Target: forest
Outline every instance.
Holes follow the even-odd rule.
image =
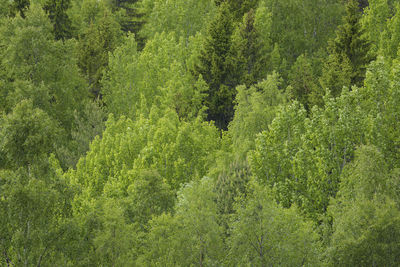
[[[400,1],[390,0],[0,0],[0,266],[332,266],[400,266]]]

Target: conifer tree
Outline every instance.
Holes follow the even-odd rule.
[[[256,8],[258,4],[258,0],[216,0],[215,2],[218,6],[223,4],[226,3],[229,7],[231,11],[236,19],[241,19],[243,15],[251,10]]]
[[[71,27],[71,21],[66,12],[70,5],[72,0],[47,0],[43,7],[50,19],[53,24],[53,30],[55,37],[57,40],[71,37],[72,30]]]
[[[362,14],[359,7],[359,3],[355,0],[350,0],[346,6],[346,15],[344,18],[344,22],[338,29],[336,33],[336,38],[330,42],[328,49],[330,53],[327,63],[324,68],[321,80],[321,85],[326,88],[332,86],[336,87],[331,89],[334,96],[337,96],[341,91],[341,87],[350,85],[362,86],[365,78],[366,67],[373,59],[369,52],[370,50],[370,44],[363,36],[364,31],[361,27],[360,21]],[[347,83],[347,79],[351,79],[349,83]]]
[[[19,12],[20,16],[23,18],[25,18],[25,13],[29,7],[30,5],[30,1],[28,0],[14,0],[16,1],[12,1],[11,8],[10,12],[11,10],[12,15],[14,15]]]
[[[78,65],[86,77],[91,88],[91,92],[95,98],[101,96],[100,93],[101,86],[100,82],[103,74],[103,70],[108,66],[108,60],[109,58],[108,53],[113,51],[122,41],[122,36],[120,26],[109,10],[105,10],[102,17],[97,21],[91,23],[80,38],[78,46],[78,58],[79,60]]]
[[[141,34],[139,34],[145,22],[144,19],[145,14],[144,14],[143,10],[140,6],[141,0],[114,0],[114,5],[115,11],[118,11],[122,13],[122,17],[119,22],[121,26],[121,30],[125,32],[135,33],[135,38],[138,43],[139,48],[143,48],[145,41]]]
[[[229,79],[232,84],[244,84],[248,87],[256,83],[266,76],[267,64],[267,56],[268,54],[265,48],[269,47],[261,37],[259,32],[255,25],[256,13],[252,8],[249,12],[244,15],[243,20],[232,36],[232,40],[231,53],[229,63],[229,67],[231,70]]]
[[[204,104],[208,107],[208,120],[213,120],[219,128],[226,129],[228,123],[233,116],[233,101],[235,93],[234,84],[230,85],[226,83],[229,75],[229,69],[227,66],[227,57],[228,57],[231,45],[231,36],[233,32],[233,18],[228,5],[224,2],[220,7],[218,13],[215,18],[210,24],[208,31],[208,36],[205,42],[202,53],[199,58],[199,64],[195,65],[194,73],[197,77],[201,75],[209,87],[208,94]]]
[[[311,110],[312,106],[318,104],[318,101],[313,100],[321,95],[322,96],[320,88],[317,85],[315,81],[315,77],[312,66],[308,57],[304,55],[300,55],[297,59],[294,65],[293,65],[289,74],[289,83],[290,85],[287,90],[288,95],[291,99],[295,99],[302,103],[306,110]]]

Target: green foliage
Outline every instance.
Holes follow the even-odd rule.
[[[142,168],[148,166],[157,170],[160,174],[174,190],[178,190],[182,184],[190,181],[195,178],[204,176],[214,161],[214,153],[220,146],[219,134],[216,128],[209,123],[203,121],[199,118],[192,122],[181,122],[180,124],[176,112],[168,111],[155,125],[147,147],[142,151],[141,156],[137,161],[138,167]]]
[[[231,224],[231,235],[229,239],[230,250],[227,259],[229,265],[252,266],[282,265],[287,266],[314,265],[318,264],[317,257],[319,251],[318,242],[318,237],[313,231],[312,224],[306,221],[300,216],[295,208],[285,209],[277,205],[271,197],[269,190],[253,182],[250,189],[251,193],[248,195],[246,200],[237,203],[236,207],[237,211]]]
[[[333,96],[339,96],[341,93],[343,88],[346,87],[347,89],[351,88],[351,82],[352,70],[350,61],[347,56],[342,53],[341,54],[331,53],[323,66],[323,72],[320,78],[320,83],[323,89],[327,89],[331,92]],[[319,103],[321,103],[321,96],[317,94],[316,98]]]
[[[228,229],[228,224],[230,216],[235,213],[234,206],[236,199],[246,194],[247,184],[249,182],[251,175],[250,169],[247,161],[239,159],[235,160],[227,166],[223,166],[218,169],[219,173],[215,183],[215,190],[217,193],[217,201],[218,211],[221,217],[221,221],[225,224],[224,226]]]
[[[178,265],[189,266],[193,265],[208,266],[213,266],[221,264],[223,246],[222,241],[222,230],[218,223],[217,212],[217,207],[215,201],[216,197],[216,193],[212,191],[213,184],[210,178],[205,177],[199,181],[194,181],[184,186],[178,194],[178,201],[176,206],[174,215],[164,214],[153,219],[150,223],[150,230],[146,242],[146,251],[139,260],[138,265],[155,266],[174,266]]]
[[[369,41],[371,42],[371,50],[376,52],[380,49],[385,49],[385,46],[380,46],[381,37],[385,35],[383,32],[387,30],[388,21],[392,18],[394,14],[393,1],[387,0],[375,0],[373,1],[369,1],[369,6],[363,10],[364,14],[361,19],[362,28],[364,29]]]
[[[337,266],[360,265],[367,265],[388,266],[397,264],[397,260],[400,254],[400,249],[399,245],[400,233],[399,225],[400,215],[397,205],[389,199],[384,201],[359,199],[339,214],[334,224],[334,233],[332,237],[332,244],[329,250],[330,256],[330,266]]]
[[[267,79],[249,88],[242,86],[238,86],[237,89],[235,115],[229,126],[229,135],[232,137],[233,149],[237,154],[246,154],[249,150],[254,148],[256,135],[262,131],[268,129],[269,125],[275,117],[279,105],[284,103],[284,97],[279,88],[281,83],[281,80],[278,74],[274,73],[267,77]]]
[[[145,22],[145,18],[147,10],[142,7],[143,0],[118,0],[114,1],[106,1],[110,4],[114,14],[118,17],[118,21],[121,26],[122,30],[127,33],[133,33],[137,38],[140,49],[144,46],[145,42],[145,38],[141,35],[141,31]]]
[[[2,19],[10,14],[10,10],[11,6],[9,2],[7,1],[1,1],[0,4],[0,19]]]
[[[250,155],[250,166],[253,173],[257,178],[264,182],[272,188],[274,192],[274,198],[285,207],[289,207],[292,202],[292,197],[293,187],[302,188],[302,181],[292,179],[293,175],[291,172],[293,158],[299,150],[302,142],[301,137],[305,131],[304,121],[306,117],[306,111],[296,101],[294,103],[280,108],[275,119],[274,119],[269,127],[269,131],[265,131],[260,134],[256,140],[256,148]]]
[[[302,55],[297,58],[290,71],[289,76],[289,86],[286,90],[287,94],[290,99],[294,99],[301,103],[308,112],[315,105],[321,106],[321,103],[323,91],[321,89],[318,85],[310,60],[307,56]]]
[[[102,137],[97,136],[90,146],[90,149],[86,156],[79,160],[76,170],[72,170],[69,174],[72,184],[79,184],[83,186],[83,191],[89,199],[94,197],[98,197],[102,195],[104,187],[107,182],[118,182],[118,186],[123,191],[119,194],[122,196],[131,182],[130,178],[127,174],[127,170],[132,169],[133,160],[139,153],[145,144],[147,139],[146,130],[147,126],[145,121],[139,121],[135,124],[130,120],[123,117],[116,121],[111,115],[106,124],[106,129],[103,133]]]
[[[252,9],[256,9],[258,2],[258,0],[252,1],[254,0],[236,0],[238,1],[230,0],[216,0],[215,3],[219,6],[225,4],[227,5],[234,16],[235,20],[240,20],[243,16],[245,14],[251,10]]]
[[[42,10],[36,5],[32,5],[30,10],[26,14],[25,20],[19,17],[8,19],[6,24],[0,26],[1,46],[6,48],[0,51],[1,64],[4,71],[1,79],[4,84],[5,92],[2,93],[2,109],[8,112],[15,105],[24,99],[31,99],[35,107],[42,109],[59,122],[69,132],[72,126],[74,109],[82,109],[86,94],[85,84],[80,76],[76,64],[76,59],[74,55],[75,43],[71,41],[54,41],[51,31],[51,23]]]
[[[381,37],[379,45],[380,51],[387,59],[395,59],[398,54],[398,46],[400,38],[400,34],[398,26],[400,22],[399,17],[400,3],[394,3],[393,11],[394,15],[386,19],[386,24],[384,30],[381,34],[380,38]],[[366,19],[370,18],[369,15]],[[372,29],[370,27],[366,29]]]
[[[208,85],[207,97],[204,104],[207,106],[208,119],[215,121],[218,128],[226,128],[233,115],[233,100],[235,95],[234,88],[235,84],[232,85],[227,83],[229,71],[227,64],[227,60],[231,46],[231,36],[233,32],[233,18],[230,12],[228,4],[222,4],[219,8],[217,15],[210,23],[207,36],[199,60],[199,64],[196,65],[194,71],[196,76],[202,75],[202,77]]]
[[[231,54],[228,60],[229,68],[231,71],[229,78],[229,82],[233,84],[244,84],[249,87],[250,86],[265,78],[268,69],[267,65],[268,53],[271,46],[269,36],[265,36],[261,29],[258,27],[268,27],[269,14],[261,14],[265,10],[261,9],[256,11],[252,9],[244,15],[243,20],[239,25],[232,35],[232,44],[230,54]],[[259,19],[265,20],[260,23]]]
[[[337,0],[333,1],[321,0],[306,1],[296,0],[262,0],[258,6],[267,8],[271,13],[271,35],[272,43],[277,43],[281,51],[281,57],[291,64],[295,61],[298,56],[305,53],[311,54],[326,46],[326,43],[331,37],[340,21],[343,11],[343,4]],[[285,77],[285,73],[280,73]]]
[[[364,32],[361,26],[360,20],[362,15],[357,0],[350,0],[346,6],[346,15],[341,26],[339,26],[336,32],[336,38],[330,42],[328,50],[330,54],[329,58],[324,68],[324,72],[321,81],[321,85],[325,88],[329,88],[332,92],[334,96],[338,96],[341,91],[341,87],[346,86],[348,87],[354,85],[361,87],[365,78],[365,73],[367,66],[373,58],[370,52],[370,42],[363,36]]]
[[[131,221],[139,224],[143,229],[152,216],[160,215],[164,212],[170,211],[172,209],[174,202],[174,195],[170,188],[156,171],[140,170],[138,174],[134,174],[135,180],[128,188],[127,207],[128,205],[127,213]]]
[[[106,115],[105,109],[99,101],[95,101],[95,102],[88,100],[82,109],[74,111],[74,124],[71,131],[71,140],[67,147],[59,148],[58,153],[63,159],[63,160],[68,167],[75,166],[81,156],[85,154],[89,149],[90,144],[96,136],[100,136],[103,132],[105,127]]]
[[[91,22],[81,36],[78,45],[78,64],[80,68],[85,75],[89,84],[92,93],[95,99],[99,96],[101,87],[100,83],[104,70],[108,64],[108,53],[113,51],[121,42],[122,36],[120,26],[109,11],[105,10],[101,17],[95,22]]]
[[[42,160],[43,158],[48,156],[50,152],[54,151],[54,147],[57,142],[56,140],[59,130],[57,123],[52,120],[44,111],[33,107],[32,102],[24,99],[22,102],[16,105],[12,112],[7,115],[2,117],[0,122],[2,126],[0,130],[0,149],[6,156],[8,165],[17,168],[20,166],[27,166]]]
[[[103,86],[102,93],[108,110],[117,116],[124,115],[132,118],[138,118],[141,114],[148,117],[150,110],[153,105],[159,106],[163,109],[172,108],[177,112],[180,118],[194,118],[201,113],[202,108],[202,102],[206,88],[204,81],[200,78],[196,81],[190,74],[187,69],[187,58],[190,54],[189,48],[185,48],[185,44],[182,40],[178,42],[171,34],[156,34],[152,40],[148,41],[140,55],[137,51],[137,46],[133,35],[129,36],[124,45],[118,48],[110,57],[109,69],[106,73],[102,82]]]
[[[181,183],[185,183],[197,176],[203,176],[212,162],[212,157],[208,154],[219,147],[218,132],[214,127],[199,120],[189,123],[184,122],[180,123],[176,113],[170,111],[152,125],[150,120],[142,118],[135,122],[123,117],[116,121],[111,115],[106,125],[106,129],[101,139],[96,136],[86,157],[81,159],[77,165],[77,170],[70,173],[72,182],[84,186],[82,206],[86,200],[105,194],[109,196],[125,196],[129,186],[134,180],[139,171],[145,169],[156,170],[172,189],[177,190]]]
[[[25,12],[29,9],[30,3],[30,1],[28,0],[16,0],[11,2],[11,7],[10,12],[12,15],[16,15],[19,11],[19,15],[23,18],[25,18]]]
[[[0,209],[2,213],[0,217],[1,231],[0,245],[4,262],[13,265],[27,266],[34,265],[60,265],[66,258],[66,248],[72,240],[76,229],[74,223],[70,221],[71,213],[71,203],[74,193],[59,173],[62,172],[57,165],[57,161],[52,157],[47,161],[45,171],[37,165],[28,166],[15,171],[0,170]]]
[[[400,255],[400,168],[400,112],[399,3],[391,0],[350,1],[332,0],[199,0],[154,0],[37,0],[27,1],[0,0],[0,265],[9,266],[356,266],[396,266]],[[342,25],[337,27],[346,10]]]
[[[156,34],[164,32],[169,33],[174,32],[176,39],[184,38],[187,41],[189,37],[194,35],[199,32],[203,32],[208,21],[212,20],[216,12],[214,1],[208,0],[189,0],[162,1],[160,0],[143,0],[141,4],[146,15],[146,23],[143,27],[143,33],[148,39],[152,39]]]
[[[397,124],[392,122],[397,121],[397,117],[399,113],[399,96],[400,90],[397,76],[399,72],[398,63],[397,59],[393,61],[392,66],[390,66],[390,58],[389,60],[379,57],[377,61],[372,63],[367,72],[364,89],[361,93],[365,99],[365,110],[368,110],[369,115],[371,118],[369,122],[371,125],[369,134],[373,144],[379,148],[385,156],[391,166],[395,166],[399,162],[398,145],[399,140],[397,136],[399,131]],[[379,129],[385,129],[385,131],[377,130]]]
[[[389,172],[388,166],[383,156],[375,147],[363,146],[357,150],[354,162],[346,169],[337,199],[333,200],[329,212],[333,217],[333,231],[331,243],[328,252],[328,259],[331,266],[356,264],[371,265],[395,265],[400,251],[399,243],[400,235],[400,230],[398,226],[400,215],[397,196],[397,202],[393,201],[398,187],[398,181]]]
[[[256,148],[252,155],[251,167],[254,173],[261,181],[265,181],[273,190],[275,199],[285,206],[295,203],[311,217],[317,219],[319,214],[323,214],[328,206],[330,197],[334,197],[339,187],[341,173],[345,165],[352,160],[356,146],[364,143],[367,137],[368,121],[365,114],[359,105],[361,99],[358,91],[354,88],[353,92],[344,92],[340,98],[336,99],[325,96],[325,109],[313,108],[310,118],[306,118],[304,109],[296,107],[296,103],[278,113],[277,117],[272,123],[268,132],[263,133],[256,142]]]
[[[136,75],[139,70],[137,66],[138,55],[137,54],[137,45],[133,35],[129,35],[125,42],[125,44],[115,50],[109,58],[109,64],[108,69],[104,74],[102,82],[102,90],[103,100],[106,105],[109,112],[114,114],[117,116],[124,115],[130,117],[134,117],[136,114],[136,109],[142,105],[140,103],[141,99],[140,92],[135,94],[138,89],[134,91],[134,87],[136,84]]]
[[[62,39],[69,38],[71,35],[71,22],[66,11],[67,11],[70,5],[70,0],[47,0],[43,7],[53,24],[53,32],[57,40]]]

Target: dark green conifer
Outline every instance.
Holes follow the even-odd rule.
[[[56,40],[65,39],[71,37],[71,21],[66,12],[70,6],[72,0],[47,0],[43,7],[50,19],[53,24],[53,30]]]
[[[23,18],[25,18],[25,13],[27,9],[28,9],[30,5],[30,1],[28,0],[13,0],[11,6],[11,15],[17,15],[15,14],[19,12],[20,16]]]
[[[232,38],[231,53],[229,63],[229,68],[231,69],[229,82],[233,85],[239,85],[244,84],[248,87],[258,82],[266,76],[268,51],[264,50],[269,46],[261,38],[255,26],[255,12],[252,8],[249,12],[244,15],[243,22],[239,25]]]
[[[341,93],[341,87],[355,85],[359,87],[363,85],[367,65],[371,62],[373,58],[370,53],[370,43],[363,36],[363,29],[361,28],[360,21],[362,14],[357,0],[349,0],[346,7],[346,15],[344,18],[344,23],[338,27],[336,34],[336,38],[331,41],[328,48],[330,55],[325,65],[321,79],[321,85],[325,88],[329,88],[335,96]]]
[[[219,128],[225,129],[232,118],[234,113],[233,106],[233,101],[235,93],[234,84],[230,85],[226,84],[230,70],[227,65],[227,60],[231,46],[231,37],[233,30],[233,19],[229,7],[225,2],[220,7],[218,13],[214,19],[210,24],[208,31],[208,35],[205,41],[203,49],[199,59],[199,64],[196,65],[194,71],[195,76],[201,75],[209,87],[208,94],[204,104],[208,107],[208,120],[213,120]]]
[[[323,95],[319,86],[317,85],[316,80],[310,59],[305,55],[299,56],[289,72],[289,86],[287,92],[289,98],[298,100],[301,104],[302,103],[306,110],[310,110],[313,105],[319,105],[318,100],[317,102],[318,97]]]
[[[115,0],[114,11],[122,11],[122,17],[119,22],[121,26],[121,30],[125,32],[130,32],[135,34],[135,40],[137,41],[139,49],[144,47],[145,40],[140,33],[141,29],[145,22],[144,18],[145,14],[140,6],[141,0]]]
[[[226,3],[229,7],[236,20],[240,20],[243,16],[245,14],[248,12],[252,9],[256,9],[258,4],[258,0],[216,0],[215,2],[218,6],[222,4],[222,3]]]

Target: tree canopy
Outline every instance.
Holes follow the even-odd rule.
[[[6,0],[0,2],[0,266],[397,266],[400,261],[400,52],[400,1],[388,0]]]

